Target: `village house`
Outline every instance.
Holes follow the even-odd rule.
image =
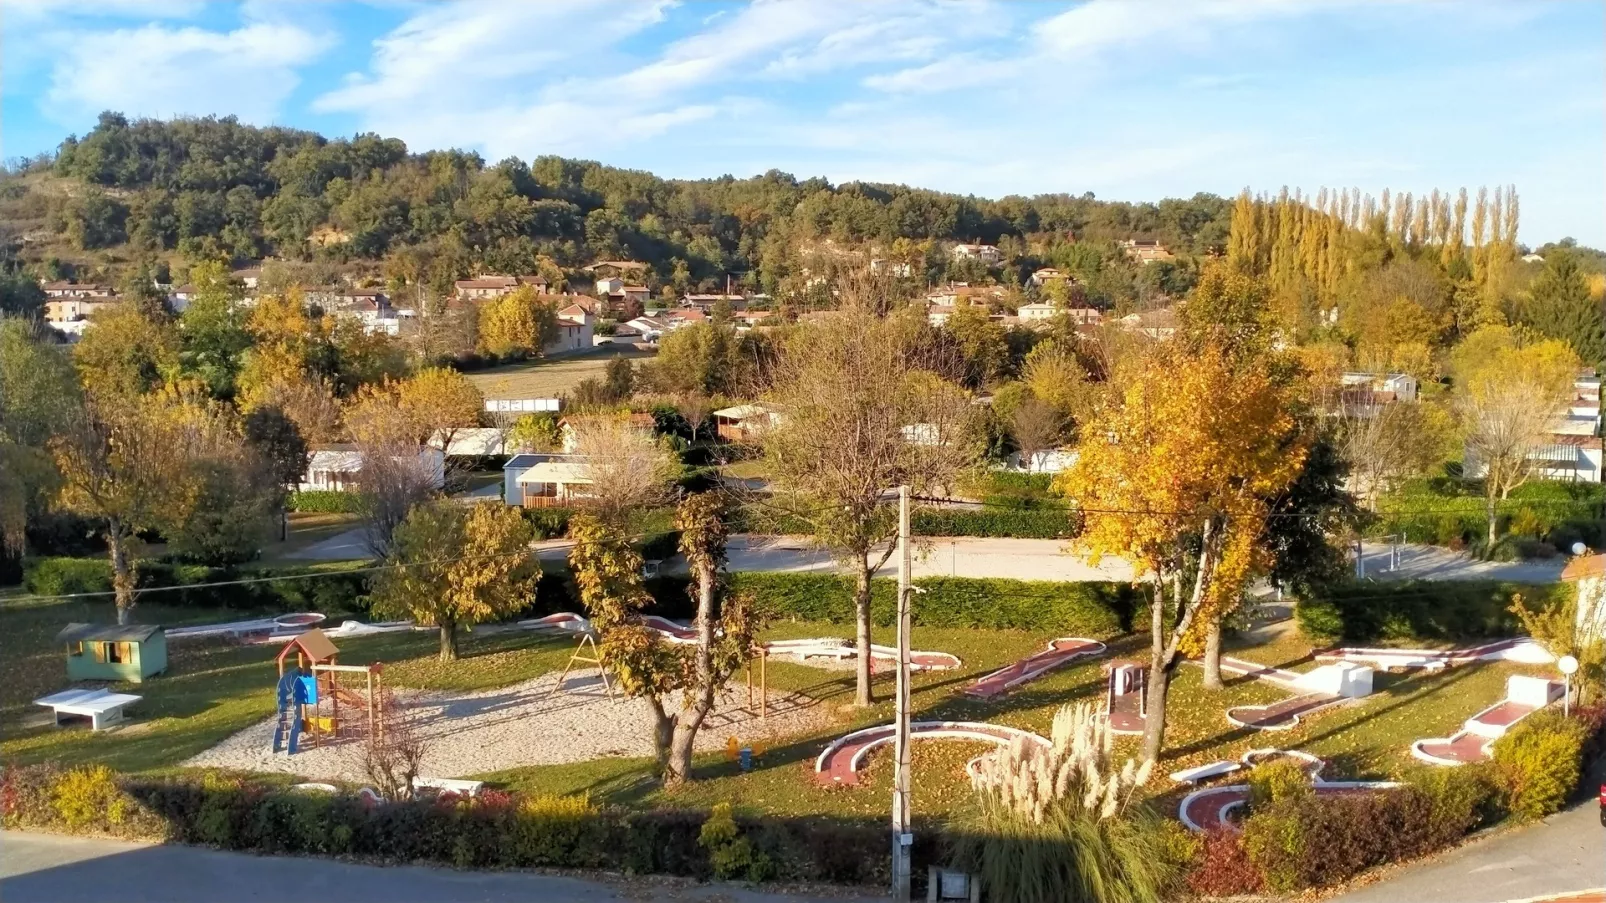
[[[1174,255],[1157,240],[1145,239],[1129,239],[1121,242],[1121,247],[1127,256],[1145,265],[1151,264],[1158,261],[1167,261],[1175,259]]]
[[[597,316],[598,302],[594,298],[575,296],[559,296],[569,302],[556,312],[558,336],[543,349],[547,353],[583,350],[594,347],[594,327]]]
[[[1118,320],[1122,327],[1154,339],[1168,339],[1175,333],[1178,327],[1178,320],[1173,308],[1161,308],[1132,314]]]
[[[954,246],[950,249],[950,256],[954,259],[975,259],[989,265],[998,264],[1002,259],[1002,252],[995,245],[983,244],[962,243]]]
[[[87,320],[95,313],[119,301],[115,296],[59,296],[48,299],[45,306],[45,319],[59,328],[64,324]]]
[[[41,287],[48,299],[69,298],[87,298],[110,299],[117,294],[111,286],[97,283],[78,283],[70,281],[41,282]]]
[[[510,276],[491,274],[480,274],[471,279],[454,281],[455,297],[465,301],[485,301],[501,297],[521,286],[530,286],[538,293],[546,293],[549,289],[549,281],[540,275]]]
[[[633,303],[645,305],[651,296],[649,288],[641,284],[630,284],[618,276],[607,276],[596,280],[595,286],[598,298],[607,302],[610,310],[618,311]]]
[[[1052,281],[1063,280],[1068,277],[1056,268],[1049,267],[1039,269],[1033,272],[1030,277],[1030,284],[1040,287]]]
[[[910,263],[881,258],[871,258],[870,263],[870,271],[874,274],[886,274],[901,278],[910,278],[913,274],[913,268]]]
[[[364,462],[364,453],[354,444],[343,443],[314,446],[310,451],[307,467],[297,488],[302,491],[320,490],[337,491],[352,491],[358,489]],[[439,489],[444,486],[444,455],[441,449],[421,445],[410,462],[433,488]],[[394,460],[405,463],[408,458],[398,456]]]
[[[262,274],[262,267],[248,267],[235,270],[231,272],[231,279],[241,283],[247,291],[252,292],[258,290]]]

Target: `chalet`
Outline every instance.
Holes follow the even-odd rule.
[[[547,293],[550,287],[547,279],[539,275],[511,276],[488,274],[480,274],[471,279],[454,281],[455,298],[465,301],[485,301],[501,297],[522,286],[530,286],[538,293]]]
[[[197,295],[197,287],[190,283],[186,283],[172,288],[168,294],[168,305],[175,312],[184,312]]]
[[[1028,323],[1050,320],[1062,310],[1056,305],[1045,302],[1035,302],[1020,306],[1017,311],[1017,315],[1023,323]]]
[[[721,440],[732,443],[746,443],[758,441],[766,430],[779,424],[784,416],[775,406],[762,403],[748,403],[713,411],[717,434]]]
[[[745,296],[738,294],[686,294],[681,301],[682,306],[708,312],[722,300],[728,302],[733,311],[745,309],[747,305],[747,300]]]
[[[533,508],[565,507],[582,501],[590,496],[593,483],[587,461],[582,455],[522,453],[513,456],[504,465],[503,500],[509,506]]]
[[[1352,403],[1358,405],[1378,405],[1396,402],[1415,402],[1418,396],[1419,383],[1416,377],[1406,373],[1378,374],[1363,372],[1345,372],[1340,377],[1341,395],[1348,408]]]
[[[45,306],[45,319],[53,324],[64,324],[77,321],[86,321],[94,314],[117,302],[116,297],[86,296],[62,296],[48,299]]]
[[[300,490],[352,491],[359,488],[360,475],[364,465],[364,454],[355,444],[330,444],[315,446],[311,449],[306,470],[298,486]],[[441,449],[421,446],[412,458],[398,456],[393,459],[399,463],[408,463],[417,468],[424,480],[438,490],[444,486],[444,455]]]
[[[1003,253],[996,246],[985,244],[960,243],[952,247],[949,252],[951,257],[956,260],[969,259],[979,260],[986,264],[991,265],[1001,262]]]
[[[1160,261],[1167,261],[1175,259],[1175,255],[1157,240],[1145,239],[1130,239],[1120,242],[1125,255],[1145,265]]]
[[[141,682],[146,678],[165,671],[168,664],[165,634],[159,625],[98,625],[82,623],[70,623],[56,635],[56,641],[66,646],[68,678],[74,681],[87,680]]]

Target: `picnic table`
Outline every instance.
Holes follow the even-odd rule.
[[[34,700],[34,704],[52,708],[56,724],[60,725],[62,714],[91,718],[92,730],[98,731],[122,721],[125,707],[143,699],[137,695],[114,693],[104,689],[80,689],[63,691]]]

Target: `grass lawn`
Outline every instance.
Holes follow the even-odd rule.
[[[610,359],[620,356],[636,359],[653,357],[650,353],[640,352],[623,346],[611,345],[605,349],[582,356],[529,362],[471,372],[466,374],[486,398],[553,398],[565,395],[587,377],[601,377]]]
[[[56,728],[49,724],[47,710],[30,705],[33,699],[66,687],[64,653],[53,641],[54,634],[68,621],[114,622],[114,608],[108,603],[31,603],[14,598],[0,600],[0,630],[6,635],[6,655],[0,663],[0,757],[10,764],[54,761],[65,766],[99,761],[123,772],[167,770],[236,732],[273,714],[278,645],[229,646],[203,641],[171,644],[168,673],[138,684],[119,685],[116,689],[145,697],[131,709],[129,726],[98,734],[81,727]],[[522,681],[562,666],[571,651],[571,642],[524,633],[466,634],[460,642],[461,660],[448,668],[437,662],[438,638],[433,631],[337,640],[344,665],[385,661],[385,679],[395,686],[449,690],[476,690]],[[136,610],[136,620],[173,626],[254,617],[250,612],[183,609],[143,602]]]

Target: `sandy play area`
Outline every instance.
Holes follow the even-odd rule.
[[[547,696],[559,675],[554,673],[511,686],[466,694],[397,691],[397,696],[417,709],[429,744],[421,773],[430,777],[460,777],[520,766],[567,763],[607,757],[645,757],[653,754],[650,736],[651,712],[645,701],[606,694],[597,670],[570,673],[561,692]],[[185,765],[295,774],[309,778],[362,781],[362,743],[356,740],[314,749],[303,746],[295,756],[270,752],[275,719],[270,718],[185,761]],[[766,721],[745,710],[746,690],[742,688],[719,703],[697,736],[698,749],[723,749],[732,734],[745,743],[756,740],[772,741],[816,727],[828,717],[821,706],[803,695],[771,691]]]

